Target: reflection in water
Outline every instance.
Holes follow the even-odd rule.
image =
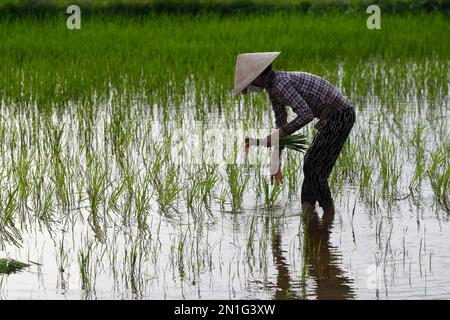
[[[354,293],[350,285],[353,281],[345,276],[337,261],[339,255],[336,251],[330,244],[330,237],[334,216],[334,210],[330,210],[324,213],[321,220],[316,211],[308,209],[303,212],[304,232],[304,262],[309,274],[316,282],[316,295],[317,299],[349,299],[354,298]]]
[[[281,247],[282,241],[281,237],[281,233],[278,229],[273,240],[272,249],[274,257],[276,269],[278,274],[277,275],[275,296],[274,299],[281,300],[285,299],[296,298],[296,295],[292,292],[291,287],[291,278],[289,272],[289,265],[283,255],[283,251]]]
[[[304,263],[304,269],[302,273],[306,278],[306,272],[316,283],[315,294],[318,299],[350,299],[355,297],[353,290],[350,286],[353,281],[345,276],[340,268],[337,260],[339,256],[330,244],[330,237],[332,225],[334,218],[334,212],[328,212],[323,215],[322,219],[319,218],[317,212],[310,210],[306,210],[303,214],[304,230],[303,255]],[[289,271],[289,265],[283,254],[281,233],[278,229],[274,236],[272,246],[272,250],[277,273],[275,299],[297,299],[305,296],[304,292],[301,294],[294,292],[294,284]],[[295,287],[298,287],[298,282]]]

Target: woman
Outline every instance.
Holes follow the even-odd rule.
[[[350,102],[332,85],[325,79],[306,72],[293,72],[273,71],[271,67],[272,62],[277,58],[280,52],[263,52],[261,53],[248,53],[238,55],[236,65],[236,76],[234,90],[236,94],[245,93],[249,90],[258,92],[265,89],[269,95],[274,112],[277,130],[264,139],[257,139],[255,144],[270,147],[272,138],[289,135],[300,129],[315,118],[320,120],[314,125],[318,132],[305,155],[303,170],[305,176],[301,192],[302,209],[313,209],[317,200],[325,212],[334,212],[334,208],[328,181],[329,176],[355,121],[355,113]],[[271,182],[282,183],[281,162],[277,171],[271,175]],[[286,106],[290,106],[296,116],[292,121],[287,122]],[[246,148],[253,142],[247,137],[245,141]]]

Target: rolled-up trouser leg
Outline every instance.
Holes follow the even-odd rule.
[[[335,163],[351,130],[355,121],[355,114],[353,108],[349,108],[340,111],[333,115],[329,120],[326,126],[318,132],[306,154],[303,169],[305,179],[302,185],[301,202],[308,201],[314,205],[317,199],[320,206],[324,209],[333,205],[330,189],[328,183],[328,179]]]

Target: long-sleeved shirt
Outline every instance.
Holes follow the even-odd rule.
[[[281,128],[285,133],[290,134],[298,130],[310,122],[316,117],[321,120],[315,125],[318,130],[325,125],[328,118],[336,111],[351,107],[351,103],[330,83],[326,80],[318,76],[304,72],[294,72],[272,71],[267,78],[267,85],[266,89],[269,95],[275,115],[275,120],[277,128]],[[290,106],[296,115],[295,119],[288,123],[287,120],[286,106]]]

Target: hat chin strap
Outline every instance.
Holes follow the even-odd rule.
[[[264,90],[264,88],[259,86],[252,85],[248,85],[246,89],[250,90],[248,91],[256,92],[260,92]]]

